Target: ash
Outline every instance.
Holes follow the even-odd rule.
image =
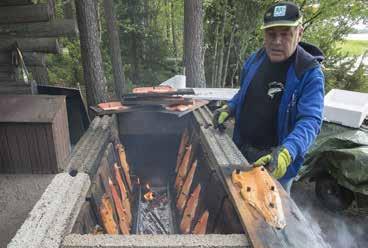
[[[144,192],[143,188],[141,189],[142,193],[142,197],[140,200],[139,206],[138,229],[138,234],[168,234],[172,233],[172,218],[170,204],[170,199],[168,193],[168,189],[165,187],[152,187],[151,190],[154,194],[154,199],[151,201],[146,201],[143,196],[145,192]]]

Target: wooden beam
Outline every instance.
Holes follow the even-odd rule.
[[[62,36],[75,37],[78,33],[78,31],[75,20],[69,20],[63,19],[65,20],[54,20],[49,22],[31,23],[10,24],[6,24],[0,25],[0,37],[16,37],[31,38],[54,37],[64,37]]]
[[[1,52],[5,51],[9,51],[13,50],[14,46],[14,45],[17,41],[19,49],[23,52],[33,52],[48,53],[52,53],[59,54],[61,50],[57,39],[53,38],[0,38],[0,50]]]
[[[39,4],[35,5],[31,5],[13,6],[0,7],[0,24],[26,23],[37,22],[47,22],[51,20],[53,13],[51,9],[48,4]]]

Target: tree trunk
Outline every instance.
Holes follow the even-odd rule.
[[[64,3],[63,7],[64,19],[75,19],[75,6],[74,1],[70,0],[70,1]]]
[[[227,74],[228,70],[229,61],[230,57],[231,49],[233,45],[234,35],[236,29],[234,24],[233,22],[233,26],[232,31],[230,36],[230,40],[228,46],[228,48],[226,56],[224,69],[224,73],[222,81],[222,87],[225,87],[226,83]]]
[[[184,0],[184,37],[185,71],[187,83],[187,87],[206,87],[204,68],[203,53],[203,17],[202,0]]]
[[[221,31],[220,38],[220,49],[218,54],[219,54],[218,68],[216,71],[217,74],[216,79],[216,87],[221,87],[222,84],[221,79],[222,81],[223,63],[224,56],[225,40],[224,42],[225,36],[225,29],[227,18],[227,14],[226,7],[225,7],[224,8],[224,13]],[[228,4],[225,1],[225,6]]]
[[[78,24],[80,35],[80,39],[81,53],[84,75],[85,87],[86,85],[87,102],[88,106],[93,106],[101,102],[105,102],[108,98],[107,95],[106,82],[102,63],[102,59],[98,37],[98,23],[96,15],[96,9],[97,5],[95,0],[75,0],[76,9]]]
[[[216,86],[216,82],[217,66],[216,59],[217,59],[218,41],[218,37],[219,25],[217,21],[216,20],[215,33],[215,42],[213,54],[212,61],[212,71],[211,76],[212,74],[211,81],[211,87],[215,87]]]
[[[107,27],[109,44],[111,58],[115,89],[115,94],[119,100],[125,92],[125,80],[124,76],[122,60],[121,55],[119,35],[117,31],[115,14],[113,8],[113,0],[104,0],[104,8]]]
[[[171,26],[172,38],[172,42],[174,50],[175,59],[179,58],[178,57],[178,54],[177,39],[175,27],[175,15],[174,10],[175,12],[174,5],[174,0],[171,0],[170,7],[171,5]]]

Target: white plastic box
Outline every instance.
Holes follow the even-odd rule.
[[[330,122],[337,123],[346,126],[355,128],[359,128],[367,115],[368,111],[368,94],[364,93],[336,89],[332,89],[325,97],[324,120]]]

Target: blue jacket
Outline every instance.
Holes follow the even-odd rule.
[[[320,130],[323,118],[324,94],[324,76],[318,61],[323,59],[323,54],[319,49],[309,44],[304,43],[300,43],[297,47],[295,61],[290,66],[288,70],[285,87],[279,107],[277,128],[278,140],[279,146],[285,147],[289,152],[292,158],[292,162],[283,178],[279,178],[281,182],[285,182],[296,175],[303,162],[305,153],[314,141]],[[241,85],[240,89],[237,93],[228,103],[230,110],[235,116],[235,125],[233,139],[236,144],[239,148],[242,144],[239,125],[241,125],[240,121],[241,109],[244,103],[248,87],[257,70],[267,55],[264,49],[260,49],[259,51],[253,54],[245,61],[241,77]]]

